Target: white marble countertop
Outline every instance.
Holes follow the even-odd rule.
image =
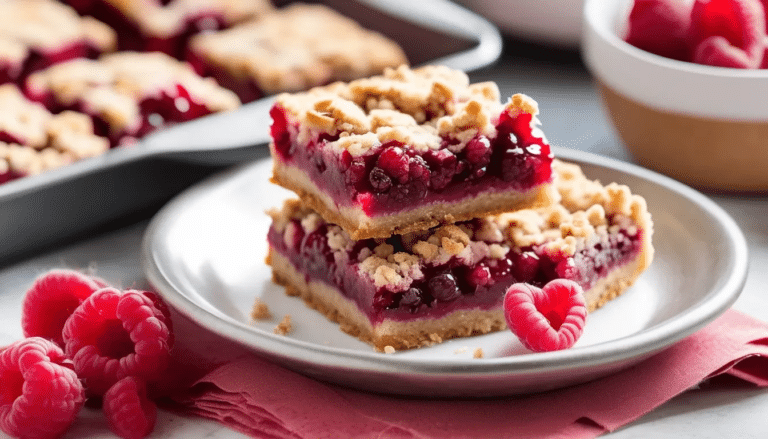
[[[498,82],[503,96],[523,91],[539,102],[544,130],[552,144],[589,151],[625,160],[630,160],[604,115],[590,77],[579,62],[576,54],[565,52],[535,51],[511,41],[502,59],[496,66],[471,75],[473,81],[493,80]],[[0,267],[0,346],[22,338],[20,323],[22,294],[38,274],[54,267],[82,267],[95,266],[100,276],[116,285],[141,287],[146,284],[139,262],[139,247],[147,221],[138,217],[123,227],[115,228],[84,240],[48,250],[11,265]],[[750,388],[705,387],[684,393],[646,415],[606,437],[621,438],[674,437],[679,438],[768,438],[768,391]],[[768,235],[768,197],[718,197],[712,198],[732,215],[743,230],[749,244],[750,270],[745,288],[734,308],[768,322],[768,269]],[[185,437],[239,438],[243,435],[206,420],[185,418],[161,411],[152,437]],[[106,422],[99,411],[86,408],[64,438],[111,438]]]

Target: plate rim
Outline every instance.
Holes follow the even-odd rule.
[[[499,377],[572,370],[595,366],[603,366],[642,359],[667,347],[695,332],[721,315],[736,301],[746,282],[748,267],[748,248],[743,232],[727,212],[708,197],[694,189],[666,176],[630,163],[580,150],[553,147],[556,157],[566,160],[580,161],[634,176],[664,187],[700,206],[726,231],[728,242],[734,256],[731,262],[732,268],[719,290],[707,292],[700,302],[665,321],[630,335],[584,347],[576,347],[566,350],[478,360],[465,358],[442,359],[439,363],[429,359],[406,357],[322,345],[273,334],[235,320],[221,313],[212,313],[174,286],[166,276],[154,255],[155,237],[188,202],[259,165],[264,159],[240,166],[205,180],[180,194],[160,210],[151,221],[145,232],[141,252],[142,266],[149,281],[174,308],[208,330],[270,358],[327,367],[342,367],[348,369],[409,376],[448,375],[455,377]],[[333,361],[320,363],[306,360],[320,355],[330,355]],[[275,344],[282,346],[280,350],[269,349]],[[259,344],[251,340],[254,336],[265,344]],[[503,392],[500,394],[514,394],[520,392]]]

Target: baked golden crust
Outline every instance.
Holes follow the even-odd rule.
[[[395,42],[378,33],[363,28],[350,19],[325,6],[298,3],[279,9],[262,17],[220,32],[203,34],[193,37],[190,43],[191,50],[217,70],[227,71],[231,77],[254,82],[267,95],[280,92],[304,90],[333,81],[348,80],[381,73],[385,67],[393,67],[407,62],[404,52]]]

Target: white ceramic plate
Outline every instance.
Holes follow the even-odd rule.
[[[270,221],[264,210],[278,205],[291,194],[267,182],[272,163],[263,160],[199,184],[176,198],[155,217],[146,233],[142,258],[148,278],[171,305],[209,330],[236,341],[285,366],[317,378],[367,390],[429,396],[493,396],[545,390],[590,380],[620,370],[661,350],[698,329],[721,314],[735,301],[745,282],[747,270],[747,247],[742,233],[730,217],[707,197],[670,179],[632,165],[573,150],[554,149],[558,157],[580,163],[588,177],[628,184],[634,192],[645,196],[655,221],[656,260],[629,291],[589,316],[584,335],[572,349],[557,352],[531,353],[525,350],[510,331],[445,342],[437,346],[387,355],[374,352],[371,347],[348,335],[297,299],[285,296],[282,288],[271,283],[271,272],[265,264],[266,236]],[[270,321],[253,323],[248,316],[256,296],[267,302],[275,318]],[[275,335],[272,330],[284,314],[292,314],[295,330],[287,336]],[[472,359],[475,348],[482,348],[486,358]]]

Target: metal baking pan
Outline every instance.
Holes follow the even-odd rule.
[[[204,117],[153,133],[135,145],[114,149],[103,155],[35,176],[26,177],[0,185],[0,265],[4,265],[46,247],[89,234],[104,226],[139,212],[155,209],[181,190],[221,167],[267,155],[270,99],[265,98],[245,105],[236,111]],[[382,33],[397,41],[404,49],[412,65],[442,64],[467,72],[495,63],[501,53],[502,41],[498,30],[483,18],[447,0],[412,1],[408,0],[330,0],[323,3],[356,20],[364,26]]]

